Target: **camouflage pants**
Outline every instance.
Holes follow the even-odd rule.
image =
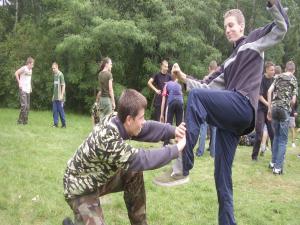
[[[89,195],[85,195],[74,199],[68,200],[67,201],[73,211],[75,219],[75,225],[105,225],[103,214],[100,203],[99,197],[110,193],[124,191],[124,200],[127,208],[129,220],[132,225],[147,225],[146,218],[146,199],[143,176],[143,172],[130,172],[121,170],[109,181],[104,185],[99,188],[97,192]]]
[[[30,93],[27,93],[19,89],[20,105],[20,112],[18,122],[20,124],[27,124],[28,120],[28,117],[30,105]]]

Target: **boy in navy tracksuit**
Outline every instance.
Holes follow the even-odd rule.
[[[222,64],[220,70],[214,73],[209,82],[205,84],[191,78],[182,72],[177,63],[173,67],[173,72],[177,75],[179,79],[186,83],[188,90],[191,90],[189,94],[186,111],[187,137],[187,142],[186,149],[183,153],[183,174],[179,175],[173,173],[169,174],[170,181],[185,179],[189,174],[189,170],[193,168],[194,158],[193,149],[197,141],[200,126],[205,120],[209,124],[217,127],[215,154],[215,182],[217,191],[219,206],[219,224],[236,224],[234,216],[233,203],[233,198],[231,170],[236,149],[241,135],[249,133],[253,130],[255,122],[255,114],[258,102],[259,91],[261,80],[261,75],[263,71],[264,51],[278,43],[283,39],[289,25],[288,18],[279,0],[271,0],[266,2],[268,10],[274,18],[274,22],[253,31],[248,36],[244,36],[245,21],[242,12],[237,9],[227,11],[224,16],[224,26],[226,36],[229,42],[233,43],[233,51],[229,58]]]

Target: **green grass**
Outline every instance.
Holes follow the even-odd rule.
[[[30,111],[28,126],[16,125],[16,121],[19,111],[11,109],[0,109],[0,225],[54,225],[61,224],[62,219],[67,216],[72,217],[72,212],[64,200],[63,195],[62,179],[67,160],[72,156],[74,152],[91,130],[91,122],[89,117],[76,115],[67,113],[67,129],[54,128],[50,127],[52,123],[52,112],[38,112]],[[234,161],[233,174],[235,214],[238,224],[247,225],[300,225],[300,160],[296,156],[300,152],[300,148],[292,149],[288,147],[285,163],[285,174],[281,176],[274,176],[267,167],[270,157],[270,151],[257,162],[251,162],[250,157],[252,149],[248,147],[239,147]],[[147,197],[147,215],[149,224],[158,225],[204,225],[217,224],[217,216],[218,206],[213,176],[213,161],[206,152],[203,158],[196,158],[195,167],[191,172],[190,182],[183,186],[168,188],[158,187],[152,183],[152,179],[166,168],[162,168],[158,170],[144,172]],[[102,206],[107,224],[124,225],[129,223],[121,192],[110,195],[109,203]],[[134,146],[149,147],[158,146],[158,144],[150,144],[131,142]],[[296,145],[300,146],[299,140]]]

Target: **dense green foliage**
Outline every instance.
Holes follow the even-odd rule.
[[[95,98],[97,87],[97,77],[98,63],[102,57],[109,56],[114,60],[113,73],[117,97],[124,87],[133,88],[143,92],[151,102],[153,93],[149,91],[146,85],[150,75],[158,71],[159,63],[162,58],[166,58],[173,62],[179,62],[185,71],[192,74],[198,74],[200,78],[205,75],[209,61],[215,58],[219,63],[226,58],[231,50],[223,34],[223,14],[227,9],[237,7],[242,9],[245,13],[247,23],[246,32],[270,22],[270,17],[265,8],[266,1],[231,0],[221,1],[213,0],[209,1],[191,0],[95,0],[10,0],[11,4],[0,6],[0,102],[0,106],[14,107],[18,106],[17,86],[14,78],[14,73],[24,62],[29,55],[36,59],[33,77],[32,107],[36,109],[50,108],[52,87],[51,64],[54,60],[58,62],[67,82],[67,107],[78,112],[87,112]],[[266,59],[270,59],[283,66],[287,60],[292,59],[300,66],[300,0],[284,0],[282,4],[289,8],[291,27],[283,43],[266,52]]]

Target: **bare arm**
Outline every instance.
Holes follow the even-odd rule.
[[[259,101],[264,104],[264,105],[268,107],[268,100],[266,100],[261,94],[259,97]]]
[[[274,84],[272,84],[268,90],[268,114],[267,116],[268,120],[271,120],[271,109],[272,111],[271,106],[271,100],[272,94],[274,90]]]
[[[150,78],[148,82],[148,88],[149,86],[151,90],[152,89],[155,93],[159,95],[160,93],[161,95],[161,90],[158,90],[153,84],[154,79],[152,78]]]
[[[15,76],[18,83],[19,88],[21,89],[20,78],[20,76],[23,70],[24,69],[20,68],[15,72]]]
[[[111,78],[109,81],[109,93],[111,98],[112,104],[113,111],[115,108],[115,101],[113,87],[113,81]]]
[[[165,117],[164,112],[165,106],[166,98],[164,95],[162,98],[161,109],[160,122],[164,123],[165,121],[166,123],[166,119],[163,117]]]
[[[59,97],[60,101],[63,101],[64,100],[65,88],[65,84],[61,84],[61,93],[60,91],[61,95]]]
[[[191,89],[198,88],[218,89],[225,89],[225,87],[224,74],[220,71],[218,71],[210,75],[213,77],[211,82],[208,84],[195,79],[193,79],[186,74],[182,72],[178,64],[176,62],[173,66],[172,71],[172,73],[174,73],[178,80],[179,80],[187,85],[187,90],[190,91]]]
[[[296,103],[296,99],[297,99],[296,95],[293,95],[291,101],[292,106],[294,107],[295,103]]]

